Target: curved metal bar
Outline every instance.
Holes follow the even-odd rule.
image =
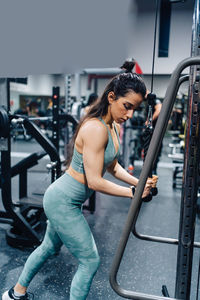
[[[60,158],[58,153],[54,145],[45,135],[36,124],[28,120],[30,119],[26,118],[23,121],[24,126],[27,130],[31,131],[30,132],[36,140],[42,147],[47,153],[50,157],[51,161],[57,161],[58,163],[60,162]]]
[[[132,232],[136,238],[137,237],[139,239],[148,241],[164,243],[178,245],[178,239],[171,238],[167,238],[158,236],[145,235],[137,232],[139,231],[136,230],[136,221],[134,225],[133,224]],[[179,81],[177,87],[176,96],[181,84],[189,80],[189,75],[185,75],[181,77],[180,76]],[[195,242],[193,247],[200,248],[200,244],[199,242]],[[137,222],[137,219],[136,220]]]
[[[139,239],[148,241],[164,243],[176,245],[178,245],[178,239],[162,237],[158,236],[145,235],[137,232],[135,225],[132,231],[132,232],[136,238],[137,237]],[[200,248],[200,244],[199,242],[199,246]]]
[[[64,120],[67,124],[67,122],[71,122],[75,128],[78,124],[78,121],[75,117],[71,115],[66,113],[61,113],[63,114],[59,114],[59,120]]]
[[[47,153],[49,156],[52,162],[56,162],[56,167],[55,169],[52,169],[51,176],[51,181],[53,182],[56,178],[60,177],[61,173],[61,163],[59,154],[55,146],[48,138],[40,129],[36,124],[31,121],[28,120],[28,118],[25,118],[23,122],[24,126],[31,134],[35,139],[42,147]],[[56,172],[55,171],[56,168]]]
[[[158,153],[159,147],[161,143],[166,130],[167,126],[171,113],[175,99],[175,94],[177,90],[177,87],[181,72],[187,67],[193,65],[200,65],[200,56],[187,58],[180,62],[172,74],[170,80],[160,114],[153,134],[144,164],[134,196],[132,200],[124,229],[111,267],[110,277],[109,277],[111,286],[120,296],[131,299],[140,300],[160,300],[169,299],[171,300],[175,298],[158,297],[157,296],[139,293],[123,289],[117,282],[117,274],[129,236],[136,218],[137,213],[142,201],[142,195],[147,178],[149,173],[151,169],[155,158]]]
[[[36,117],[28,117],[25,115],[14,114],[9,116],[11,120],[15,119],[16,117],[16,124],[18,119],[18,123],[19,122],[25,118],[31,121],[38,121],[36,120],[43,121],[51,121],[53,120],[53,116]],[[69,114],[65,113],[61,113],[60,115],[59,113],[59,120],[65,120],[67,122],[71,122],[75,127],[78,123],[77,119],[73,116]]]
[[[164,243],[176,245],[178,245],[179,240],[178,239],[162,237],[158,236],[144,235],[140,233],[137,232],[135,227],[135,225],[132,231],[132,232],[136,238],[137,237],[139,239],[148,241]],[[195,242],[193,247],[200,248],[200,244],[199,242]]]

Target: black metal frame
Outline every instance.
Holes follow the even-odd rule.
[[[60,95],[60,91],[59,87],[53,87],[53,115],[52,132],[52,140],[58,152],[59,152],[59,107]]]
[[[28,131],[31,136],[41,145],[44,151],[40,153],[33,153],[28,157],[24,159],[11,168],[11,162],[10,155],[11,149],[10,130],[6,130],[6,137],[0,140],[4,143],[4,147],[1,147],[1,179],[0,184],[2,195],[2,199],[3,205],[6,211],[0,211],[0,222],[8,223],[12,225],[17,229],[24,234],[25,242],[24,240],[25,246],[31,246],[40,243],[42,237],[37,232],[26,219],[26,213],[31,209],[37,209],[42,211],[42,205],[33,201],[28,201],[27,194],[27,169],[38,163],[38,160],[46,154],[49,155],[52,163],[51,174],[51,182],[52,182],[61,175],[61,163],[59,153],[59,137],[60,121],[63,122],[62,126],[68,127],[68,122],[73,133],[78,123],[76,119],[69,114],[59,113],[59,87],[53,87],[53,115],[48,117],[31,118],[19,115],[9,115],[6,113],[10,108],[9,104],[10,94],[10,79],[0,79],[0,94],[1,98],[4,102],[5,113],[8,115],[8,119],[9,128],[11,127],[11,123],[18,123],[23,125],[24,129]],[[52,141],[46,136],[34,122],[34,121],[39,119],[44,120],[52,120]],[[11,190],[11,178],[19,174],[19,202],[13,204]],[[83,207],[93,213],[95,210],[95,192],[89,199],[89,205]],[[14,233],[12,239],[13,241],[15,238]],[[13,232],[9,232],[10,236]],[[23,237],[21,241],[23,245]],[[8,233],[7,234],[7,242],[8,240]],[[18,245],[16,240],[16,247]],[[4,112],[3,107],[2,110]]]
[[[31,245],[38,244],[40,243],[41,237],[35,229],[27,220],[22,212],[22,208],[12,202],[12,198],[11,177],[17,175],[17,173],[21,176],[21,180],[19,181],[20,187],[20,193],[19,198],[26,195],[26,190],[25,185],[27,176],[26,172],[29,165],[35,164],[35,157],[31,157],[28,162],[27,158],[22,164],[24,167],[24,171],[19,164],[11,169],[11,159],[10,154],[11,150],[10,131],[8,129],[8,134],[6,138],[1,138],[1,142],[4,142],[5,147],[1,149],[1,187],[2,199],[3,205],[6,211],[0,212],[1,222],[9,223],[14,225],[19,231],[23,233],[27,240]],[[61,164],[59,155],[57,152],[56,148],[53,144],[41,131],[35,124],[26,118],[20,120],[26,129],[27,129],[50,157],[51,161],[55,163],[55,168],[52,168],[52,181],[59,177],[61,173]],[[10,105],[9,101],[10,97],[10,79],[1,79],[0,84],[1,84],[0,89],[1,100],[4,107],[9,111],[10,109]],[[20,118],[15,116],[8,116],[11,122],[13,118]],[[40,155],[36,158],[39,159]],[[45,154],[43,152],[42,156]],[[22,180],[25,180],[23,183]],[[10,122],[9,123],[10,128]]]
[[[131,205],[123,234],[121,238],[119,246],[113,262],[110,274],[110,281],[111,285],[116,292],[123,297],[139,300],[156,299],[175,299],[169,297],[167,290],[163,294],[165,298],[152,295],[144,294],[125,290],[120,287],[117,282],[116,277],[131,229],[132,228],[135,235],[141,239],[172,244],[178,244],[176,279],[175,295],[176,299],[189,300],[190,295],[192,268],[193,250],[194,247],[199,247],[200,243],[194,243],[195,223],[197,208],[198,178],[199,176],[198,171],[200,160],[200,87],[199,79],[200,71],[200,50],[199,46],[200,40],[200,0],[196,0],[195,3],[193,18],[191,58],[183,60],[176,68],[172,74],[163,104],[161,112],[154,132],[143,168],[141,174],[139,183]],[[189,95],[187,113],[187,127],[185,139],[185,147],[183,173],[183,179],[181,203],[179,233],[179,240],[160,237],[142,235],[137,233],[135,227],[136,222],[142,202],[141,197],[148,174],[158,153],[159,146],[162,141],[172,109],[178,89],[181,83],[188,79],[183,77],[179,79],[181,72],[188,66],[190,66],[190,78]]]
[[[161,237],[155,236],[145,235],[141,233],[140,233],[136,230],[136,226],[137,218],[136,221],[134,225],[133,224],[132,232],[136,238],[137,237],[139,239],[149,241],[164,243],[178,245],[178,239],[170,238]],[[177,86],[176,95],[177,95],[179,89],[182,83],[183,83],[189,80],[189,75],[185,75],[180,78]],[[194,242],[194,247],[200,248],[200,243],[196,242],[195,244]]]
[[[198,179],[198,170],[200,159],[200,85],[199,81],[200,67],[195,65],[190,68],[190,84],[188,94],[189,96],[187,108],[187,122],[185,138],[185,151],[184,156],[183,179],[181,205],[180,217],[179,236],[179,241],[177,257],[176,283],[175,292],[175,297],[185,300],[189,299],[190,295],[192,271],[193,250],[194,246],[195,224],[197,209]],[[194,56],[200,55],[200,50],[199,46],[200,40],[200,0],[195,0],[195,7],[193,17],[192,40],[191,51],[191,55]]]
[[[181,73],[186,67],[193,65],[200,65],[200,56],[198,57],[191,57],[184,60],[180,62],[172,74],[162,107],[151,141],[140,177],[138,185],[133,199],[130,207],[127,219],[119,244],[117,251],[114,258],[110,273],[110,283],[113,289],[121,296],[125,298],[131,299],[146,300],[163,300],[167,297],[162,297],[129,291],[122,288],[117,282],[117,274],[123,255],[129,236],[136,221],[137,217],[142,201],[142,195],[147,178],[157,154],[161,142],[164,136],[176,97],[178,84]],[[190,224],[191,228],[193,226],[193,224]],[[174,298],[167,298],[170,299],[176,299]]]
[[[24,233],[30,241],[27,245],[30,243],[30,245],[39,244],[41,240],[41,236],[37,232],[27,221],[22,212],[18,207],[20,205],[14,205],[12,201],[11,188],[11,177],[17,174],[17,173],[22,176],[21,179],[26,180],[26,174],[27,168],[22,169],[21,167],[15,166],[12,170],[11,166],[10,153],[10,146],[7,151],[2,151],[1,156],[1,183],[2,201],[8,217],[13,220],[13,223],[16,228],[19,228],[20,232]],[[52,162],[55,162],[56,166],[52,170],[52,181],[59,177],[61,173],[61,165],[60,158],[55,147],[51,141],[45,136],[37,126],[28,119],[24,119],[23,122],[24,126],[31,134],[42,147],[45,151],[45,153],[49,155]],[[22,198],[22,196],[26,196],[26,190],[25,186],[26,182],[20,180],[20,193],[19,198]],[[26,167],[30,167],[34,162],[33,158],[32,156],[30,163],[25,161]],[[10,145],[10,140],[8,137],[8,142]],[[38,205],[35,206],[38,208]],[[31,207],[33,208],[33,204]],[[44,156],[44,154],[41,155]],[[3,215],[0,216],[3,217]]]

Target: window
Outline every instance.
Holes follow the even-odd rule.
[[[171,11],[171,2],[168,0],[161,0],[160,9],[160,17],[159,36],[158,55],[158,57],[168,57],[169,44],[170,30]]]

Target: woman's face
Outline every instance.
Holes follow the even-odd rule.
[[[126,121],[131,118],[132,118],[134,112],[142,102],[143,98],[141,94],[130,91],[123,97],[119,97],[116,101],[115,98],[116,98],[114,92],[110,92],[108,95],[108,100],[110,104],[110,110],[111,116],[113,120],[120,124]]]

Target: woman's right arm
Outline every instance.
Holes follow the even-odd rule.
[[[104,162],[104,150],[107,144],[108,136],[107,130],[104,125],[97,120],[90,120],[85,123],[81,129],[81,135],[83,146],[82,152],[83,154],[83,160],[86,176],[88,187],[96,191],[115,196],[127,197],[132,198],[132,192],[130,187],[125,187],[114,183],[102,177],[103,166]]]

